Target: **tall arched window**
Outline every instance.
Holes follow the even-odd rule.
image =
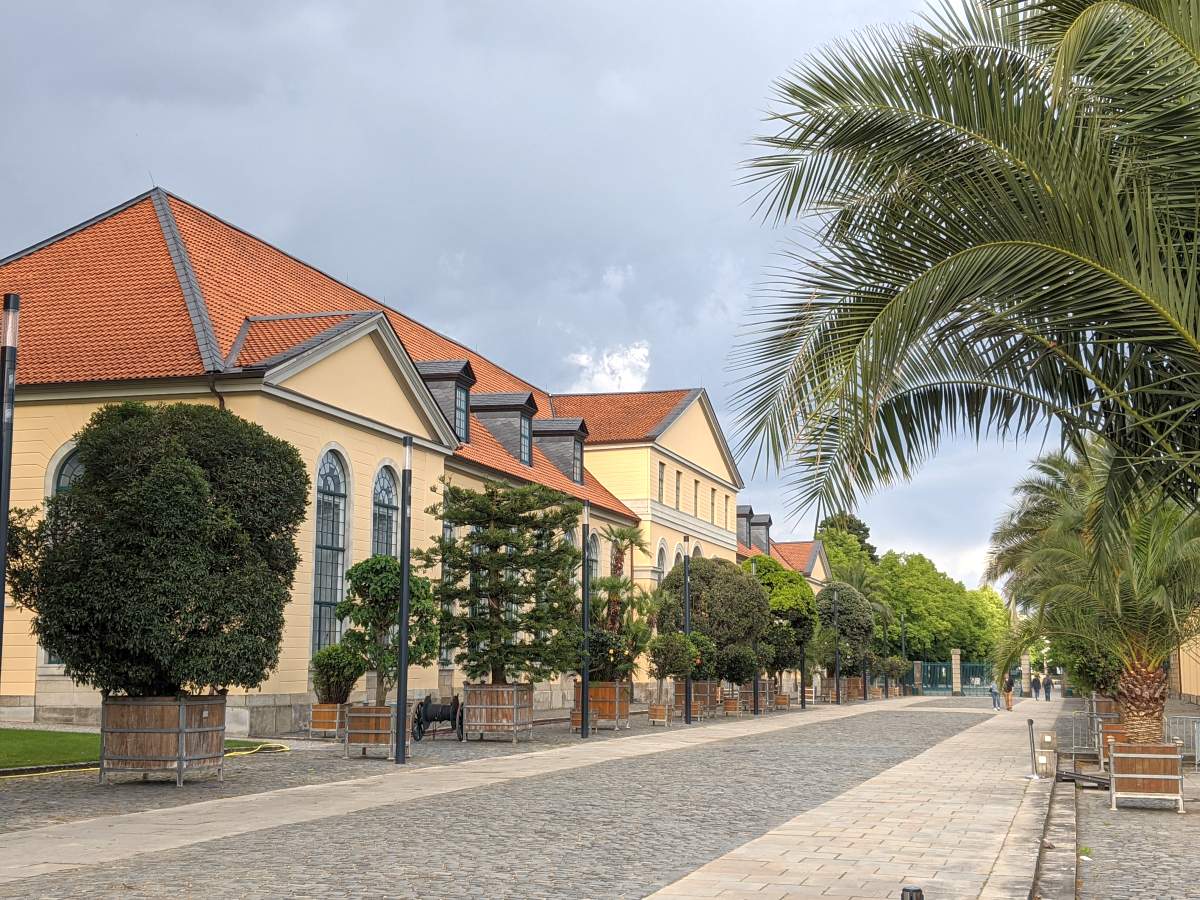
[[[667,556],[665,546],[660,546],[657,553],[656,568],[657,566],[656,583],[661,584],[665,573]]]
[[[59,464],[54,480],[54,494],[62,493],[70,489],[83,474],[83,469],[78,450],[74,448]]]
[[[677,549],[675,556],[674,562],[674,566],[678,566],[682,564],[683,560],[683,554],[682,550]]]
[[[699,558],[703,556],[702,551],[699,543],[693,547],[692,556],[694,558]]]
[[[316,550],[314,572],[313,650],[334,644],[339,640],[341,628],[335,614],[336,607],[344,595],[347,483],[345,466],[339,454],[331,450],[322,455],[317,474],[316,522]]]
[[[380,470],[376,478],[373,491],[372,540],[372,555],[396,556],[397,523],[399,511],[397,482],[391,469],[385,465]]]
[[[588,550],[588,560],[590,584],[594,587],[595,581],[599,578],[600,568],[600,541],[598,536],[594,533],[589,535]]]

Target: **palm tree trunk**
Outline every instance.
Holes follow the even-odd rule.
[[[1119,679],[1117,697],[1126,731],[1130,741],[1136,743],[1160,743],[1163,738],[1163,716],[1167,694],[1167,676],[1162,667],[1152,668],[1137,663],[1123,671]]]

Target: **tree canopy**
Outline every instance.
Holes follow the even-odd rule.
[[[764,637],[771,620],[768,594],[759,582],[732,562],[720,559],[695,558],[690,561],[690,596],[692,612],[692,628],[711,638],[719,649],[739,644],[750,646]],[[660,586],[661,605],[657,615],[657,625],[660,632],[680,631],[683,626],[683,566],[678,566],[669,573]]]
[[[877,550],[875,546],[869,542],[870,534],[870,529],[863,520],[851,513],[843,512],[827,516],[817,525],[817,533],[835,530],[847,533],[853,536],[872,562],[878,562]]]
[[[277,663],[286,607],[298,558],[295,537],[307,509],[309,478],[296,448],[228,411],[195,404],[150,405],[123,403],[101,407],[76,437],[82,475],[70,489],[47,499],[41,520],[31,511],[14,511],[10,534],[9,581],[15,600],[34,611],[33,628],[42,647],[62,659],[68,676],[106,692],[131,696],[173,695],[186,690],[257,687]]]

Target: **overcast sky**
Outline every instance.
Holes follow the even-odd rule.
[[[919,0],[792,0],[788,2],[604,2],[281,3],[22,3],[7,9],[1,36],[4,128],[0,252],[10,253],[157,184],[245,228],[458,339],[551,391],[706,386],[727,422],[727,355],[763,272],[784,235],[754,221],[737,178],[775,80],[808,51],[864,25],[914,19]],[[971,587],[978,581],[988,531],[1033,450],[962,444],[945,452],[913,483],[873,497],[860,510],[880,547],[923,552]],[[741,499],[775,515],[775,538],[810,538],[814,521],[787,515],[782,481],[757,477]]]

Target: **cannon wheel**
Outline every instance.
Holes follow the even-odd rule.
[[[463,742],[465,738],[464,721],[463,706],[459,705],[457,709],[455,725],[456,734],[458,741]]]
[[[413,714],[411,733],[414,741],[420,742],[424,736],[425,730],[421,704],[417,704]]]

